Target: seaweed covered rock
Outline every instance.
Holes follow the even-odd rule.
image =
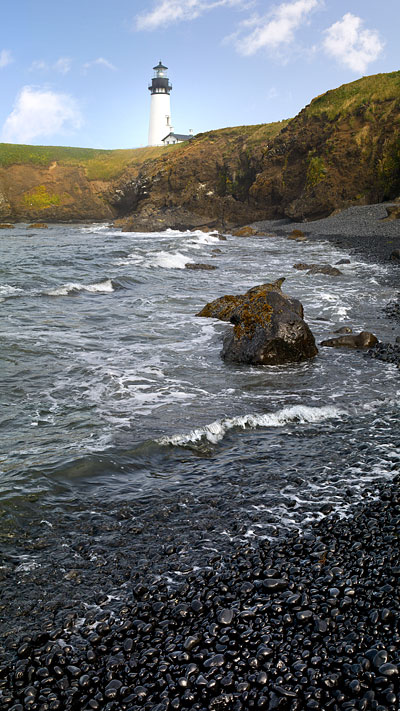
[[[225,336],[221,355],[224,360],[251,364],[276,365],[292,362],[299,362],[314,357],[318,352],[313,335],[303,319],[303,307],[299,301],[284,294],[281,290],[283,279],[260,285],[252,288],[241,297],[228,296],[207,305],[199,315],[209,315],[231,321],[234,326],[233,331]],[[222,316],[217,314],[220,307]],[[235,299],[239,302],[235,305]]]
[[[234,311],[243,301],[245,297],[242,295],[225,295],[225,296],[218,298],[213,301],[206,304],[200,312],[195,315],[199,317],[209,317],[216,318],[223,321],[229,321]]]
[[[244,237],[249,237],[256,236],[258,235],[258,231],[250,225],[246,225],[236,229],[232,230],[232,234],[233,236]]]

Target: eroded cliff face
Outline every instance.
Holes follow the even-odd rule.
[[[139,149],[131,151],[104,151],[85,162],[75,158],[77,149],[63,149],[64,160],[51,160],[51,149],[46,149],[47,164],[39,166],[21,162],[0,167],[0,219],[16,221],[107,221],[115,219],[123,229],[149,231],[171,228],[185,229],[197,227],[230,228],[264,218],[290,217],[296,220],[318,219],[351,204],[364,204],[394,198],[400,194],[400,71],[389,74],[367,77],[329,92],[315,99],[292,120],[273,124],[232,128],[201,134],[186,143],[159,149]],[[74,151],[73,160],[68,155],[69,150]]]
[[[19,164],[0,168],[0,219],[16,221],[93,221],[112,220],[117,214],[105,196],[109,189],[108,183],[88,180],[82,167],[62,165],[52,162],[49,168]]]
[[[344,101],[329,107],[329,94],[316,99],[284,128],[265,157],[263,167],[250,189],[251,202],[257,205],[263,204],[285,216],[298,220],[315,219],[329,215],[334,211],[352,204],[367,204],[395,198],[400,192],[400,72],[394,75],[392,91],[380,100],[370,98],[363,101],[361,91],[348,99],[349,105]]]
[[[189,142],[180,145],[172,152],[167,152],[156,161],[150,161],[143,166],[134,180],[129,184],[129,168],[121,183],[123,193],[129,192],[129,185],[137,187],[135,209],[117,223],[124,228],[132,230],[160,229],[168,227],[185,228],[205,226],[230,227],[263,218],[266,213],[263,205],[251,200],[249,191],[262,167],[266,152],[286,122],[281,123],[226,129],[199,135]],[[125,207],[129,209],[129,202],[125,199]],[[128,188],[123,187],[124,181]]]

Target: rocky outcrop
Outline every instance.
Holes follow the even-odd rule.
[[[291,362],[299,362],[314,357],[318,352],[313,335],[303,319],[303,307],[299,301],[284,294],[280,289],[284,278],[271,283],[263,284],[252,288],[241,297],[227,296],[208,305],[198,315],[216,315],[223,320],[229,319],[234,326],[233,330],[225,336],[221,356],[225,361],[262,365],[278,365]]]
[[[400,160],[398,150],[398,137],[400,71],[363,78],[317,97],[283,128],[264,157],[263,165],[249,191],[250,201],[270,208],[271,212],[299,221],[316,219],[328,216],[337,209],[354,204],[374,203],[392,199],[400,193]]]
[[[371,348],[378,343],[378,339],[374,334],[364,331],[357,334],[352,334],[344,335],[334,338],[325,340],[320,343],[321,346],[336,347],[343,347],[355,349],[366,348]]]
[[[187,209],[178,207],[174,208],[156,208],[150,204],[143,208],[141,212],[130,216],[117,219],[114,224],[123,231],[132,232],[148,232],[163,231],[167,229],[173,229],[178,230],[215,229],[220,226],[218,220],[205,214],[201,214],[195,213]]]

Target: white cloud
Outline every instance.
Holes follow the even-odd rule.
[[[53,92],[47,89],[43,89],[30,86],[24,86],[18,96],[14,108],[4,123],[2,134],[2,142],[28,143],[39,137],[50,137],[59,133],[66,133],[80,128],[83,122],[81,114],[75,100],[70,95]]]
[[[54,69],[62,74],[66,74],[70,71],[72,63],[72,62],[71,58],[65,57],[61,57],[55,62],[54,67]]]
[[[0,68],[3,68],[13,62],[13,60],[12,55],[10,50],[3,49],[0,53]]]
[[[321,6],[321,0],[296,0],[292,2],[286,2],[276,7],[264,17],[256,16],[242,23],[241,27],[243,34],[239,37],[240,32],[233,36],[236,41],[236,46],[239,52],[244,55],[251,55],[262,49],[277,49],[282,45],[291,43],[294,39],[295,32],[302,24],[306,22],[310,13]]]
[[[72,59],[67,57],[60,57],[54,64],[50,65],[44,60],[34,60],[30,66],[28,71],[34,71],[47,72],[51,70],[54,70],[64,75],[68,73],[71,69],[72,63]]]
[[[272,100],[278,97],[279,95],[279,93],[277,89],[274,86],[270,88],[266,95],[267,100]]]
[[[323,46],[327,54],[331,56],[357,73],[363,73],[371,62],[375,61],[382,52],[384,45],[380,38],[379,33],[375,30],[362,29],[363,21],[362,19],[347,12],[341,20],[335,23],[325,31],[325,38]]]
[[[86,70],[94,66],[103,66],[111,70],[115,71],[116,67],[110,62],[104,58],[100,57],[96,59],[86,63],[83,65],[85,70]]]
[[[48,71],[49,67],[47,63],[43,60],[34,60],[30,66],[28,71]]]
[[[189,20],[194,20],[206,12],[218,7],[237,6],[248,7],[250,3],[243,0],[160,0],[151,11],[138,15],[136,19],[136,30],[154,30],[168,25],[178,21]]]

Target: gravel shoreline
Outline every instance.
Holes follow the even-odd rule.
[[[133,601],[121,607],[118,618],[93,609],[74,628],[42,631],[18,640],[15,663],[0,666],[0,708],[14,711],[49,710],[163,711],[169,709],[190,709],[194,711],[258,709],[293,711],[317,709],[324,711],[398,711],[400,658],[400,536],[400,478],[397,474],[393,482],[369,491],[370,502],[356,507],[349,518],[341,521],[337,515],[328,516],[303,534],[293,533],[277,543],[260,542],[257,547],[240,545],[211,569],[190,573],[178,592],[169,590],[164,580],[148,586],[139,583],[133,590]]]
[[[295,229],[301,229],[309,240],[326,240],[341,248],[353,251],[362,255],[369,260],[384,263],[392,261],[395,266],[400,265],[400,260],[392,260],[391,255],[393,251],[400,248],[400,220],[386,221],[387,213],[387,207],[395,203],[380,203],[374,205],[350,207],[335,215],[315,221],[298,223],[287,219],[277,220],[260,221],[253,224],[259,231],[274,232],[279,235],[287,235]]]

